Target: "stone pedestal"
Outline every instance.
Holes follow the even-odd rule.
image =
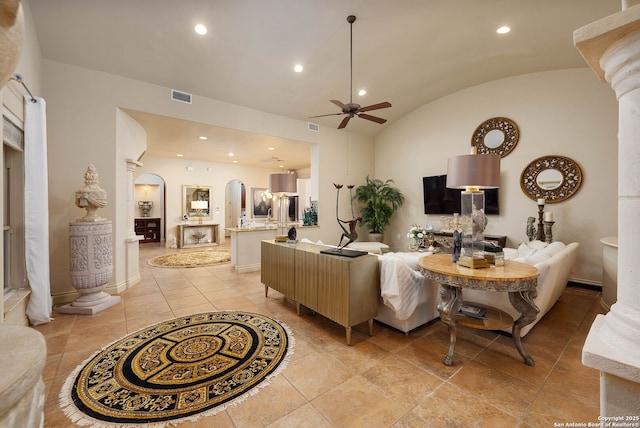
[[[637,268],[637,260],[640,253],[640,224],[637,220],[640,216],[640,122],[637,115],[640,110],[640,5],[628,7],[632,2],[623,2],[623,11],[574,31],[574,43],[589,65],[601,79],[610,83],[616,94],[619,103],[618,158],[618,278],[617,299],[607,314],[598,316],[592,326],[583,349],[582,360],[585,365],[600,370],[600,413],[602,417],[637,417],[640,406],[640,272]],[[635,423],[637,419],[621,419]]]
[[[44,417],[45,386],[42,378],[42,372],[45,365],[47,353],[45,339],[37,330],[27,327],[2,324],[0,328],[0,395],[0,426],[8,428],[43,427]]]
[[[119,303],[121,299],[120,296],[113,296],[103,291],[111,279],[113,267],[112,260],[112,225],[111,221],[95,222],[89,222],[80,221],[70,223],[69,229],[70,249],[70,269],[72,284],[81,295],[77,300],[58,309],[62,313],[68,313],[92,315]]]

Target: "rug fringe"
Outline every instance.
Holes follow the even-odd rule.
[[[278,375],[287,367],[295,349],[295,339],[289,326],[285,323],[277,321],[287,333],[287,353],[276,369],[261,382],[245,393],[222,405],[204,411],[197,414],[167,421],[159,422],[144,423],[144,428],[164,428],[168,426],[176,426],[186,422],[195,422],[204,417],[213,416],[226,410],[231,406],[235,406],[258,394],[261,389],[271,385],[271,380]],[[100,353],[121,339],[116,339],[92,354],[72,371],[65,381],[58,396],[60,406],[67,417],[77,426],[90,426],[94,428],[141,428],[141,423],[132,424],[113,423],[95,419],[80,411],[71,398],[71,391],[76,378],[82,368]],[[130,334],[134,334],[149,327],[145,327]],[[273,319],[270,315],[260,315]]]

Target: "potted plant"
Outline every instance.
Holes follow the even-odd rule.
[[[378,179],[370,179],[368,175],[366,178],[366,184],[358,186],[355,190],[355,194],[353,198],[364,204],[361,208],[362,223],[369,229],[370,234],[378,234],[381,236],[390,222],[390,219],[393,214],[404,202],[405,197],[400,190],[392,186],[393,180],[389,179],[385,181]]]

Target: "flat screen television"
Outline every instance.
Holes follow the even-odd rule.
[[[461,209],[461,195],[462,189],[451,189],[446,187],[446,175],[440,175],[436,176],[428,176],[423,178],[424,214],[447,214],[460,213]],[[498,189],[485,189],[485,214],[490,215],[495,215],[499,214],[499,196]]]

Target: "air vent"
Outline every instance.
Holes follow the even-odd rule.
[[[319,132],[319,125],[314,123],[308,122],[308,130],[311,131],[315,132]]]
[[[172,89],[171,92],[171,98],[172,100],[189,104],[193,103],[192,102],[192,94]]]

